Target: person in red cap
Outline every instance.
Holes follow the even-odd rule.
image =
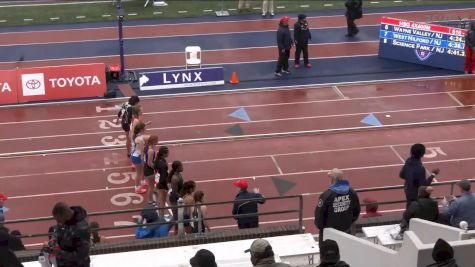
[[[474,73],[475,65],[475,22],[471,22],[468,30],[465,37],[465,49],[464,47],[465,53],[465,64],[464,66],[465,74],[472,74]]]
[[[5,218],[4,214],[10,210],[6,207],[4,207],[4,202],[9,198],[5,195],[0,193],[0,225],[4,224]]]
[[[233,185],[239,188],[239,192],[236,196],[233,208],[232,213],[237,221],[239,229],[252,228],[258,228],[259,224],[258,216],[243,217],[241,218],[235,216],[238,215],[258,213],[258,204],[265,204],[265,199],[259,192],[258,188],[254,188],[254,193],[247,191],[248,187],[248,182],[245,180],[237,180],[233,182]]]
[[[280,20],[279,27],[277,31],[277,43],[279,55],[277,64],[275,72],[275,76],[281,77],[283,72],[285,74],[290,74],[289,67],[289,62],[290,50],[292,46],[293,42],[290,32],[289,27],[289,22],[290,18],[284,15]]]

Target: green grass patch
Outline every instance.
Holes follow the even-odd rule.
[[[115,7],[109,2],[105,3],[99,2],[97,3],[85,3],[70,5],[20,6],[16,6],[0,7],[0,27],[11,26],[57,24],[108,21],[115,21],[117,12]],[[207,16],[214,16],[214,11],[221,10],[222,4],[221,0],[210,0],[206,1],[198,0],[167,0],[168,6],[164,7],[143,6],[146,1],[138,0],[123,3],[126,15],[126,20],[179,18]],[[306,12],[336,9],[344,9],[343,0],[274,0],[275,12],[277,14],[285,12]],[[402,2],[393,0],[374,0],[369,1],[365,0],[364,6],[366,11],[373,7],[415,6],[428,5],[448,5],[462,3],[473,3],[473,0],[402,0]],[[238,0],[224,0],[224,9],[228,10],[232,16],[254,13],[259,14],[262,1],[258,0],[251,1],[251,11],[238,14],[237,9]],[[64,2],[75,2],[71,0]]]

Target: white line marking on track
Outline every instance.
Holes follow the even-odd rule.
[[[285,9],[287,7],[283,6],[278,6],[275,8],[280,9]]]
[[[19,199],[37,197],[45,197],[62,195],[77,194],[90,193],[108,191],[115,190],[113,191],[128,189],[132,189],[135,187],[133,186],[128,186],[126,187],[122,187],[103,189],[105,188],[100,189],[84,190],[79,191],[61,192],[42,194],[29,195],[21,196],[14,196],[8,198],[10,199]]]
[[[153,12],[154,15],[160,14],[164,13],[160,11],[157,12]]]
[[[111,17],[111,15],[109,14],[103,14],[102,17]]]
[[[207,9],[205,10],[202,11],[204,12],[213,12],[213,10]]]
[[[31,21],[35,20],[30,18],[27,18],[23,19],[23,21]]]
[[[189,11],[184,10],[186,11],[178,11],[179,14],[189,13],[187,12]]]
[[[350,116],[358,116],[370,113],[378,114],[385,113],[396,113],[403,112],[424,111],[429,110],[452,109],[459,107],[457,106],[449,106],[447,107],[435,107],[415,109],[398,110],[386,111],[372,111],[356,113],[340,114],[325,115],[317,116],[309,116],[295,117],[272,119],[255,120],[245,123],[252,124],[267,122],[276,122],[280,121],[301,120],[313,119],[326,118],[343,117]],[[79,136],[84,135],[95,135],[108,134],[121,133],[124,131],[118,130],[113,131],[103,131],[93,132],[77,133],[54,135],[33,136],[10,138],[0,139],[0,142],[9,141],[25,140],[36,139]],[[200,124],[180,125],[150,128],[146,129],[149,131],[161,130],[176,129],[190,128],[203,127],[214,126],[229,125],[236,124],[233,122],[220,122],[216,123]],[[458,121],[459,119],[454,120],[447,120],[450,121]],[[460,119],[463,121],[471,119]],[[341,128],[332,129],[332,130],[337,130]],[[424,122],[415,122],[419,124]],[[325,130],[331,130],[329,129],[322,129]]]
[[[86,18],[86,16],[76,16],[77,19],[81,19]]]
[[[459,106],[463,107],[464,105],[458,98],[454,96],[452,92],[450,92],[446,93],[450,96],[449,97],[453,99]]]
[[[50,20],[58,20],[61,18],[57,17],[51,17]]]
[[[322,6],[327,7],[331,7],[334,5],[330,3],[331,4],[325,4]]]
[[[283,173],[277,161],[274,156],[273,154],[271,157],[271,158],[274,164],[274,165],[278,171],[280,175],[281,174],[282,175]]]
[[[338,86],[335,85],[331,87],[333,90],[338,96],[341,100],[343,100],[350,99],[346,97],[338,87]]]
[[[405,163],[405,161],[401,156],[396,150],[392,144],[391,146],[389,146],[396,156],[400,159],[402,163]]]
[[[308,8],[311,6],[309,5],[300,5],[301,8]]]
[[[324,100],[315,100],[295,102],[283,102],[264,104],[255,104],[235,106],[227,106],[215,107],[192,109],[172,110],[154,111],[142,113],[145,115],[168,114],[170,113],[193,112],[202,111],[217,110],[234,109],[240,107],[248,108],[287,105],[309,104],[314,103],[324,103],[329,102],[340,101],[340,99],[328,99]],[[91,119],[116,118],[116,115],[100,115],[96,116],[72,117],[68,118],[46,119],[23,121],[0,122],[0,125],[19,124],[38,123],[60,121]],[[398,97],[420,96],[427,95],[446,94],[446,92],[429,92],[427,93],[408,94],[400,95],[393,95],[383,96],[367,97],[353,98],[350,100],[359,100],[380,99]],[[475,90],[465,90],[463,91],[452,91],[455,92],[475,92]],[[319,88],[309,88],[309,90],[314,90]],[[351,99],[346,97],[342,94],[345,99]]]
[[[6,20],[0,20],[0,23],[4,23],[8,21]]]

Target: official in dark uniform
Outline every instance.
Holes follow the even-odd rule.
[[[303,51],[303,55],[304,63],[305,67],[309,68],[312,66],[309,62],[308,53],[308,44],[311,39],[311,34],[309,29],[308,22],[306,19],[307,16],[304,14],[300,14],[297,21],[294,26],[294,39],[296,51],[295,52],[295,68],[300,68],[300,55]]]
[[[289,22],[290,18],[284,15],[280,20],[279,27],[277,31],[277,44],[278,48],[279,56],[275,72],[274,74],[279,77],[283,74],[290,74],[289,67],[289,61],[290,51],[293,42],[291,36],[289,28]]]
[[[345,15],[347,19],[347,32],[346,36],[348,37],[352,37],[356,35],[359,31],[355,23],[355,20],[363,17],[362,4],[362,0],[346,0],[345,4],[346,8],[346,13]]]

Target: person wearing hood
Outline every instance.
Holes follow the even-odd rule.
[[[422,186],[418,188],[418,199],[410,204],[409,207],[405,210],[401,224],[401,236],[409,227],[409,223],[412,218],[418,218],[432,222],[436,222],[439,216],[438,203],[430,197],[432,192],[433,192],[433,188],[429,186]]]
[[[289,27],[289,23],[290,17],[284,16],[280,19],[279,26],[277,33],[277,43],[279,56],[275,72],[275,76],[281,77],[283,73],[286,74],[290,74],[290,71],[288,70],[289,66],[290,49],[291,49],[293,42],[290,32]]]
[[[435,263],[426,266],[429,267],[458,267],[458,266],[454,258],[454,253],[453,249],[450,245],[449,243],[444,240],[439,238],[436,242],[432,253],[432,257],[435,262]]]
[[[323,242],[323,232],[324,228],[331,228],[348,233],[350,233],[352,223],[358,219],[361,209],[359,199],[355,191],[350,187],[349,182],[343,179],[343,172],[336,168],[335,168],[328,172],[328,175],[331,180],[331,184],[328,190],[327,190],[321,195],[317,206],[315,210],[315,224],[319,229],[319,242]]]
[[[428,175],[426,169],[422,164],[422,160],[421,160],[425,153],[425,146],[422,144],[415,144],[411,146],[410,152],[411,156],[407,159],[399,174],[400,178],[404,180],[404,190],[406,197],[406,207],[407,209],[412,202],[417,200],[418,192],[418,188],[421,186],[430,186],[434,178],[438,175],[440,171],[439,168],[432,170],[432,174]]]
[[[57,227],[55,244],[51,244],[53,248],[53,253],[55,253],[58,267],[90,267],[90,262],[89,254],[90,246],[90,236],[91,234],[90,227],[87,221],[87,215],[86,210],[79,206],[73,206],[69,207],[66,203],[59,202],[53,207],[52,214],[58,225]]]
[[[318,267],[351,267],[345,262],[340,260],[340,256],[339,249],[338,245],[336,241],[329,239],[325,240],[319,244],[320,248],[320,265],[316,266]]]
[[[250,252],[251,260],[252,265],[256,267],[290,267],[291,265],[284,263],[279,263],[275,261],[274,254],[272,247],[268,241],[264,239],[255,239],[251,245],[250,249],[243,251],[246,253]]]
[[[310,68],[313,66],[309,63],[308,52],[308,44],[311,39],[311,33],[309,29],[307,18],[306,14],[298,14],[298,21],[294,25],[294,39],[296,51],[295,52],[295,67],[296,69],[300,68],[300,55],[303,51],[303,55],[304,63],[305,67]]]
[[[474,73],[475,65],[475,51],[474,53],[475,47],[475,22],[471,22],[468,30],[465,36],[465,66],[464,71],[465,69],[465,74],[472,74]]]

